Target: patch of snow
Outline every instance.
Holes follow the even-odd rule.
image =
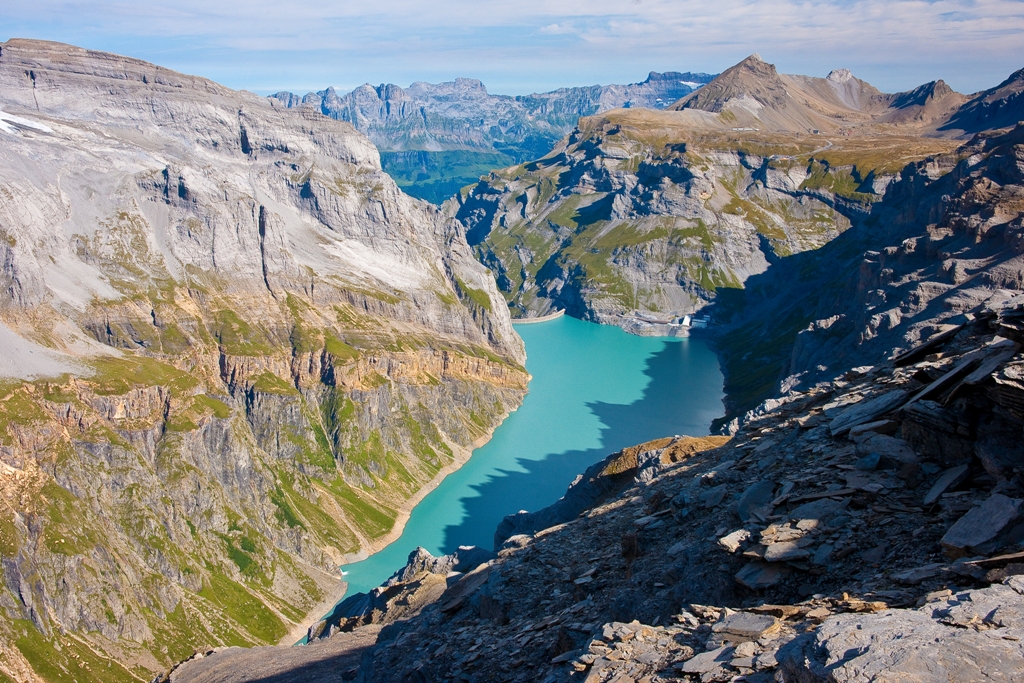
[[[14,124],[37,131],[47,133],[54,133],[53,129],[43,124],[26,119],[18,116],[12,115],[0,110],[0,130],[10,133],[17,133],[17,129],[8,124]]]
[[[705,84],[701,83],[688,81],[679,81],[679,83],[695,90],[703,86]]]

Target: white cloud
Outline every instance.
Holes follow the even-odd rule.
[[[823,75],[833,67],[845,66],[887,90],[905,89],[940,76],[965,91],[988,87],[1024,64],[1024,3],[1017,0],[834,0],[829,2],[726,0],[646,0],[637,3],[620,0],[523,0],[516,2],[378,0],[374,3],[259,0],[180,0],[172,5],[119,0],[90,1],[6,0],[0,10],[0,30],[124,52],[251,89],[323,87],[329,84],[447,79],[460,75],[481,77],[493,92],[526,92],[551,86],[641,79],[648,69],[720,71],[755,50],[784,71]]]
[[[538,33],[550,35],[564,35],[578,32],[572,22],[565,22],[561,24],[555,23],[544,26],[538,29]]]

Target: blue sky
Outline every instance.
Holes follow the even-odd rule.
[[[331,85],[342,91],[367,83],[453,80],[456,76],[479,77],[494,93],[523,94],[561,86],[636,82],[652,70],[719,72],[755,51],[784,72],[824,76],[833,68],[844,67],[886,91],[904,90],[940,77],[964,93],[993,86],[1024,65],[1024,0],[839,0],[832,2],[721,0],[518,0],[514,2],[377,0],[369,2],[238,0],[178,0],[174,3],[106,1],[4,0],[0,9],[0,41],[14,36],[48,39],[129,55],[263,94],[285,89],[301,93]]]

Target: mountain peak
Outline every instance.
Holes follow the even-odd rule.
[[[852,73],[849,69],[842,68],[833,70],[825,77],[829,81],[837,83],[846,83],[854,78]]]
[[[764,61],[758,53],[753,53],[733,67],[735,69],[745,69],[759,73],[763,73],[778,74],[775,65]],[[728,69],[723,75],[729,71]]]
[[[963,96],[953,90],[950,86],[940,79],[922,85],[912,90],[894,94],[890,107],[894,109],[903,109],[914,106],[923,107],[931,103],[953,96],[961,99],[955,104],[959,105],[963,100]]]
[[[680,100],[669,108],[674,110],[695,109],[711,112],[720,112],[727,101],[734,99],[748,97],[758,101],[763,106],[777,106],[782,104],[786,97],[786,89],[779,76],[775,66],[762,60],[759,55],[755,53],[727,70],[708,84]]]

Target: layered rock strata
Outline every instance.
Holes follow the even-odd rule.
[[[619,110],[581,119],[575,130],[540,160],[491,173],[473,188],[461,192],[446,207],[469,227],[468,236],[481,261],[493,271],[516,316],[536,316],[556,309],[642,334],[683,334],[690,325],[678,326],[685,315],[713,313],[713,321],[728,320],[750,284],[759,286],[763,274],[775,272],[785,282],[796,272],[821,272],[797,265],[798,255],[812,253],[844,234],[852,226],[855,234],[876,234],[878,225],[900,221],[878,205],[894,188],[921,188],[946,170],[932,163],[928,178],[911,178],[900,184],[905,166],[949,154],[959,146],[951,139],[1012,126],[1024,113],[1019,71],[995,88],[972,96],[959,95],[940,80],[903,93],[885,94],[841,69],[821,78],[781,74],[755,54],[664,111]],[[726,310],[709,311],[713,302],[726,304]],[[792,258],[790,267],[769,268]],[[906,171],[913,177],[924,172],[918,167]]]
[[[811,386],[816,382],[833,378],[853,367],[873,364],[895,352],[916,347],[921,341],[955,333],[968,321],[967,314],[985,303],[1006,300],[1024,288],[1022,252],[1024,200],[1024,127],[1003,133],[980,135],[953,151],[903,168],[885,196],[857,226],[820,249],[793,257],[761,276],[749,279],[742,302],[719,302],[713,315],[721,321],[732,320],[718,335],[730,412],[737,416],[777,390]]]
[[[702,311],[724,291],[731,302],[747,280],[787,257],[824,246],[867,215],[907,160],[954,149],[956,142],[895,136],[884,141],[858,139],[836,142],[787,134],[728,132],[713,125],[701,127],[666,112],[620,111],[581,120],[577,129],[542,160],[494,172],[445,207],[468,226],[467,235],[480,260],[492,270],[515,315],[527,317],[559,310],[641,334],[680,333],[679,318]],[[879,157],[879,145],[892,153]]]
[[[380,167],[376,148],[350,125],[139,61],[52,43],[12,40],[0,45],[0,336],[5,347],[0,386],[0,673],[15,680],[78,678],[116,680],[148,677],[201,647],[275,643],[321,602],[343,589],[337,564],[378,546],[399,527],[412,500],[463,460],[520,401],[525,389],[524,350],[490,277],[474,259],[458,223],[402,193]]]

